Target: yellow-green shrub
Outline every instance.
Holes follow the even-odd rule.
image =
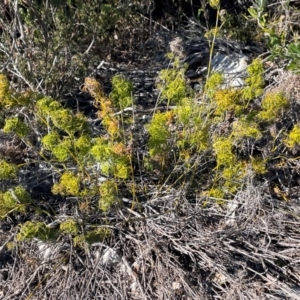
[[[4,160],[0,160],[0,180],[9,179],[15,179],[17,175],[18,168],[15,164],[9,163]]]
[[[89,243],[87,244],[92,244],[97,242],[102,241],[107,238],[109,238],[112,234],[112,233],[111,229],[104,227],[100,227],[93,230],[88,231],[85,236],[85,240]]]
[[[232,141],[228,138],[220,137],[216,137],[213,142],[212,146],[214,151],[216,155],[217,167],[218,168],[221,166],[233,166],[236,162],[236,157],[232,152]]]
[[[125,149],[127,148],[121,143],[111,142],[103,138],[96,138],[93,143],[93,145],[90,151],[91,155],[95,158],[95,161],[99,164],[99,168],[100,168],[103,174],[108,176],[112,175],[116,177],[125,179],[129,177],[130,171],[130,158],[129,153]],[[124,151],[119,150],[123,149]]]
[[[188,95],[189,89],[185,78],[186,66],[181,66],[179,62],[178,58],[175,58],[173,62],[173,68],[161,70],[158,77],[157,84],[157,88],[161,91],[161,95],[162,99],[166,99],[170,105],[174,105],[179,104],[182,99]]]
[[[4,74],[0,74],[0,105],[3,106],[8,106],[11,101],[11,97],[9,85],[9,82],[7,78]]]
[[[28,240],[35,238],[41,239],[43,241],[48,241],[55,238],[57,236],[57,232],[56,230],[49,227],[43,222],[34,222],[28,221],[21,225],[20,230],[17,236],[17,240],[19,241]]]
[[[0,193],[0,218],[2,218],[6,217],[8,213],[18,212],[25,213],[26,210],[28,205],[32,203],[30,196],[22,186],[18,186],[13,189],[11,189],[3,193]]]
[[[244,108],[244,102],[243,104],[242,94],[241,90],[235,89],[236,88],[232,88],[228,89],[225,89],[216,91],[213,98],[216,104],[215,114],[223,116],[225,112],[233,112],[237,115],[241,114]]]
[[[90,245],[94,243],[100,242],[107,238],[108,238],[112,235],[112,231],[108,228],[104,227],[100,227],[89,231],[85,234],[77,235],[73,238],[74,246],[77,247],[84,249],[89,245]]]
[[[59,162],[65,162],[71,158],[72,148],[72,142],[69,138],[65,138],[55,146],[52,148],[52,152]]]
[[[119,204],[120,200],[118,193],[118,187],[116,182],[111,180],[107,180],[101,184],[99,188],[100,196],[99,203],[99,207],[102,211],[106,212],[114,205]]]
[[[289,106],[289,102],[288,100],[283,93],[273,92],[267,92],[264,96],[264,97],[261,104],[262,110],[257,116],[260,120],[267,121],[271,121],[275,119],[281,111]]]
[[[173,113],[172,111],[168,111],[163,113],[158,112],[154,114],[153,118],[150,124],[146,125],[149,132],[150,137],[149,140],[149,152],[150,156],[162,155],[166,154],[167,148],[168,150],[168,145],[167,143],[169,138],[171,137],[170,126],[169,126],[173,120]]]
[[[13,117],[11,118],[7,118],[5,122],[5,126],[3,127],[3,131],[7,133],[12,132],[16,134],[18,136],[22,138],[26,136],[29,132],[29,128],[18,118],[17,117]]]
[[[217,90],[219,90],[224,82],[224,78],[222,74],[218,72],[215,72],[210,75],[206,82],[205,89],[205,94],[210,98],[212,98]]]
[[[113,101],[114,105],[118,107],[118,109],[122,110],[127,107],[132,105],[133,86],[131,82],[125,79],[125,77],[121,75],[117,75],[112,77],[112,92],[110,93],[110,97]]]
[[[243,90],[243,98],[246,100],[252,100],[262,95],[263,94],[264,78],[264,72],[263,63],[261,59],[255,59],[247,68],[248,77],[244,80],[246,85],[242,90]]]
[[[236,141],[245,138],[252,138],[256,140],[260,139],[262,137],[262,133],[260,131],[258,127],[258,124],[252,121],[249,121],[243,117],[232,123],[232,131],[231,135],[234,140]]]
[[[59,228],[62,233],[67,234],[73,235],[77,235],[79,231],[79,228],[77,222],[73,219],[69,219],[67,220],[66,220],[61,223],[60,224]]]
[[[59,194],[63,196],[79,196],[80,194],[80,185],[81,179],[78,175],[76,176],[73,172],[67,171],[62,174],[62,175],[59,181],[59,183],[54,184],[52,188],[52,193],[55,194]]]
[[[300,145],[300,125],[298,124],[296,124],[287,136],[285,140],[284,141],[285,145],[292,148],[293,147]]]
[[[267,161],[268,160],[258,157],[251,157],[250,163],[251,161],[251,166],[255,174],[265,174],[267,171],[266,165]]]

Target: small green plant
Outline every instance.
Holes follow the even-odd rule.
[[[55,194],[59,194],[63,196],[79,196],[80,194],[80,184],[81,180],[80,177],[69,171],[65,171],[67,172],[63,173],[60,179],[59,183],[54,184],[52,188],[52,193]]]
[[[125,77],[121,75],[117,75],[112,78],[112,91],[110,94],[110,98],[113,102],[115,107],[117,107],[121,110],[125,109],[127,107],[132,105],[133,86],[131,82],[125,79]]]
[[[224,82],[224,77],[221,73],[217,72],[214,72],[207,78],[205,88],[205,94],[209,97],[207,98],[212,98],[217,90],[219,90]]]
[[[248,77],[245,80],[245,86],[243,89],[243,98],[245,101],[249,101],[254,99],[262,95],[263,94],[264,78],[264,72],[263,63],[261,59],[255,59],[247,68]]]
[[[261,120],[269,122],[275,119],[283,109],[285,109],[289,106],[289,102],[288,100],[283,93],[271,92],[269,92],[264,95],[261,106],[262,106],[262,111],[256,116]]]
[[[212,147],[216,155],[217,168],[221,167],[222,166],[228,166],[226,167],[234,166],[236,162],[236,157],[232,152],[233,143],[231,142],[233,141],[228,138],[220,137],[216,137],[214,140]]]
[[[232,131],[231,135],[234,141],[237,141],[246,138],[251,138],[257,140],[261,139],[262,138],[262,134],[258,128],[258,124],[252,121],[248,121],[248,120],[244,118],[240,118],[239,120],[235,121],[232,125]]]
[[[125,179],[129,177],[130,171],[130,158],[129,153],[126,148],[124,144],[121,143],[111,142],[103,138],[96,138],[90,151],[91,154],[99,165],[100,170],[101,169],[102,173],[108,176],[112,176]]]
[[[256,175],[257,174],[265,174],[267,172],[267,168],[266,163],[267,163],[267,159],[264,159],[260,157],[251,157],[250,160],[250,164],[252,168]]]
[[[189,90],[187,83],[185,79],[185,74],[187,66],[181,66],[178,58],[173,58],[173,68],[161,70],[158,77],[157,87],[161,92],[162,99],[166,99],[168,101],[168,105],[173,105],[180,104],[180,101],[187,96],[190,91]]]
[[[0,74],[0,105],[4,107],[9,105],[12,101],[11,90],[10,92],[9,83],[7,78],[4,74]]]
[[[100,195],[99,203],[99,207],[102,211],[107,212],[112,206],[120,203],[120,199],[118,193],[118,187],[116,182],[111,180],[107,180],[101,184],[99,189]]]
[[[98,242],[110,237],[111,235],[112,237],[112,233],[111,229],[104,227],[100,227],[93,230],[87,232],[85,236],[86,241],[90,244]]]
[[[0,193],[0,218],[4,218],[5,217],[9,214],[19,212],[17,213],[22,213],[24,214],[26,212],[27,208],[32,202],[30,196],[25,189],[21,186],[18,186],[13,189],[9,189],[8,191]]]
[[[284,144],[289,147],[292,148],[296,146],[300,145],[300,125],[298,124],[296,124],[287,136],[285,140],[284,139]]]
[[[154,157],[156,156],[160,156],[164,157],[165,155],[168,151],[168,140],[171,136],[171,132],[170,131],[169,126],[172,122],[173,118],[173,112],[171,111],[167,111],[169,112],[161,113],[159,112],[155,113],[151,122],[147,127],[148,130],[150,135],[149,142],[149,152],[150,156]]]
[[[237,115],[241,114],[244,108],[244,105],[241,93],[241,91],[233,88],[232,89],[228,89],[220,90],[216,91],[214,95],[214,100],[216,104],[216,108],[215,113],[217,115],[223,116],[226,112],[233,112]]]
[[[47,241],[52,240],[57,236],[57,232],[56,230],[49,227],[43,222],[34,222],[28,221],[21,225],[20,230],[17,236],[17,240],[20,241],[26,240],[30,240],[34,238],[37,238],[43,241]]]
[[[102,227],[100,227],[89,231],[85,234],[77,235],[73,238],[74,246],[77,247],[84,249],[85,249],[90,245],[94,243],[101,242],[112,235],[112,231],[108,228]]]
[[[76,220],[72,219],[68,219],[61,223],[59,227],[60,231],[65,234],[69,234],[75,236],[78,234],[79,230],[78,224],[77,224]]]
[[[73,137],[75,133],[81,132],[85,132],[87,129],[87,119],[83,114],[79,113],[75,115],[68,109],[63,108],[59,102],[48,97],[41,99],[37,101],[36,106],[38,113],[39,121],[53,129],[56,128],[56,130],[61,130],[68,134],[71,137]]]
[[[29,128],[18,118],[16,117],[12,117],[14,118],[7,118],[5,124],[5,125],[3,128],[3,132],[9,133],[12,132],[14,133],[21,138],[25,137],[29,132]]]
[[[9,163],[4,160],[0,160],[0,180],[2,180],[15,179],[17,175],[18,168],[15,164]]]

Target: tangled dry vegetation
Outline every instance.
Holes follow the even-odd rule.
[[[299,234],[297,228],[299,223],[295,218],[299,213],[299,205],[296,200],[285,202],[277,200],[264,192],[266,186],[258,186],[249,179],[247,186],[234,197],[228,210],[216,206],[213,200],[203,208],[203,199],[199,198],[192,203],[189,196],[182,191],[168,189],[166,192],[155,192],[147,203],[141,204],[141,213],[126,208],[119,211],[118,216],[106,216],[110,221],[108,227],[114,230],[114,235],[105,242],[94,243],[87,251],[76,251],[72,245],[72,241],[65,238],[53,244],[38,245],[36,241],[29,243],[20,243],[14,251],[2,250],[2,263],[10,266],[6,272],[2,271],[2,296],[6,299],[22,299],[26,297],[33,299],[99,299],[104,298],[111,299],[210,299],[217,297],[224,299],[299,299],[299,293],[299,249]],[[115,259],[105,264],[104,253],[112,255]],[[176,210],[172,207],[175,199],[181,204]]]
[[[176,33],[169,28],[183,22],[171,17],[155,22],[153,12],[161,8],[165,14],[170,1],[162,8],[154,1],[110,2],[96,5],[93,1],[70,1],[65,5],[50,1],[46,3],[5,0],[0,9],[4,13],[0,23],[1,44],[0,109],[0,299],[250,299],[300,299],[300,208],[299,204],[300,190],[299,152],[300,141],[298,56],[300,52],[292,26],[298,16],[297,10],[278,2],[268,8],[264,1],[253,2],[243,29],[237,31],[235,13],[222,13],[219,1],[209,3],[216,11],[205,9],[199,23],[190,18],[186,29]],[[242,65],[239,75],[240,88],[230,86],[225,75],[215,71],[220,69],[219,61],[228,56]],[[244,28],[254,29],[249,41],[230,42],[223,37],[226,33],[231,39],[243,36]],[[217,15],[216,27],[205,29],[204,23],[211,26],[209,16],[213,11]],[[37,9],[47,12],[35,18]],[[184,4],[179,0],[178,11],[184,10]],[[195,32],[205,33],[205,38],[195,36]],[[71,41],[64,38],[72,33]]]

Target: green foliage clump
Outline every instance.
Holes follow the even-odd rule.
[[[80,184],[81,180],[79,176],[76,176],[73,172],[67,171],[62,174],[59,183],[54,184],[52,188],[52,193],[55,194],[59,194],[63,196],[79,196],[80,194]]]
[[[0,180],[9,179],[15,179],[17,175],[18,168],[15,164],[9,163],[4,160],[0,160]]]
[[[38,94],[31,91],[23,91],[20,93],[14,92],[10,89],[9,82],[6,76],[5,75],[0,73],[0,107],[9,108],[15,107],[17,106],[28,107],[32,104],[40,97]]]
[[[266,164],[267,160],[259,157],[251,157],[251,166],[255,174],[265,174],[267,171]]]
[[[218,188],[211,188],[208,192],[208,196],[214,198],[219,199],[217,200],[224,199],[225,195],[224,191],[222,189]]]
[[[56,110],[61,108],[61,106],[59,102],[54,100],[50,97],[44,97],[40,99],[39,99],[36,104],[35,106],[37,110],[38,114],[38,117],[45,122],[46,122],[46,120],[52,112]]]
[[[25,137],[29,132],[29,128],[18,118],[16,117],[12,117],[14,118],[7,118],[4,126],[3,131],[7,133],[12,132],[14,133],[21,138]]]
[[[85,236],[82,234],[78,234],[80,235],[75,235],[73,238],[73,242],[75,247],[80,247],[78,248],[85,249],[87,246],[87,244]]]
[[[217,168],[221,166],[233,166],[236,162],[236,157],[232,152],[232,145],[233,147],[232,141],[228,138],[220,137],[216,137],[214,141],[212,146],[215,153],[216,154]]]
[[[262,106],[262,110],[257,116],[260,120],[267,121],[269,122],[273,120],[278,116],[279,112],[288,107],[289,106],[289,102],[288,100],[283,93],[269,92],[264,95],[264,97],[261,106]]]
[[[43,144],[44,149],[52,151],[57,145],[60,141],[60,136],[56,130],[45,135],[41,140],[42,146]]]
[[[56,230],[52,229],[49,227],[43,222],[34,222],[28,221],[21,225],[20,230],[17,236],[17,240],[20,241],[26,240],[30,240],[34,238],[37,238],[43,241],[48,241],[54,239],[57,235],[57,234]]]
[[[237,89],[231,88],[232,89],[227,89],[219,90],[214,93],[214,97],[213,97],[216,104],[216,108],[215,113],[217,115],[223,116],[225,112],[231,111],[238,115],[243,111],[244,107],[243,99],[242,98],[241,91]]]
[[[178,122],[184,125],[185,126],[189,126],[193,118],[195,110],[194,111],[195,106],[193,103],[193,99],[187,98],[183,98],[181,102],[181,105],[177,106],[175,110],[174,110],[176,115],[178,119]]]
[[[9,106],[12,101],[12,99],[9,84],[7,77],[3,74],[0,74],[0,106]]]
[[[151,122],[147,127],[148,130],[150,135],[149,142],[149,152],[150,156],[163,155],[168,151],[168,140],[171,136],[171,132],[170,131],[169,126],[173,120],[173,113],[172,111],[168,111],[164,113],[156,112]]]
[[[94,157],[100,168],[103,174],[108,176],[113,175],[114,177],[126,179],[130,173],[130,159],[129,154],[124,144],[120,143],[110,142],[103,138],[96,138],[90,151],[91,155]]]
[[[53,131],[56,126],[57,129],[65,132],[71,137],[73,137],[75,133],[80,132],[87,130],[87,119],[83,114],[79,113],[75,115],[68,109],[63,108],[59,102],[48,97],[37,100],[36,107],[38,111],[38,115],[43,124],[47,124],[47,126],[52,128]],[[52,123],[48,124],[50,120]]]
[[[157,88],[161,91],[161,95],[162,99],[166,99],[170,105],[174,105],[179,104],[182,99],[187,96],[189,92],[187,83],[185,78],[186,66],[180,66],[178,59],[174,59],[174,67],[170,69],[165,69],[160,72],[158,77]]]
[[[225,191],[227,195],[236,193],[241,186],[245,177],[246,173],[246,169],[244,164],[242,162],[238,162],[234,165],[230,165],[232,166],[225,167],[221,173],[221,178],[222,178],[221,182],[223,182],[222,186],[222,190],[224,190]]]
[[[209,143],[209,138],[210,118],[205,117],[209,112],[209,105],[200,105],[194,102],[191,99],[187,98],[182,100],[182,105],[178,106],[174,111],[174,115],[178,123],[176,137],[177,142],[177,146],[180,148],[181,154],[186,153],[186,150],[191,149],[189,150],[197,149],[198,151],[202,151],[208,149]],[[180,127],[183,130],[179,130]]]
[[[55,146],[52,148],[52,152],[59,162],[65,162],[70,159],[71,155],[72,147],[72,142],[70,138],[65,138]]]
[[[111,180],[107,180],[101,184],[99,188],[100,196],[99,203],[99,207],[102,211],[106,212],[114,205],[119,204],[120,200],[118,193],[118,187],[116,182]]]
[[[262,134],[258,128],[258,124],[252,121],[248,121],[248,120],[244,118],[240,118],[239,120],[235,121],[232,125],[232,131],[231,135],[235,141],[245,138],[252,138],[256,140],[258,140],[262,138]]]
[[[112,231],[108,228],[103,227],[99,227],[99,228],[92,230],[89,231],[85,234],[77,235],[73,238],[74,246],[77,247],[84,249],[89,245],[93,244],[94,243],[100,242],[108,238],[112,235]]]
[[[255,59],[247,68],[248,77],[244,80],[246,85],[243,89],[243,97],[245,100],[249,100],[249,101],[258,97],[262,95],[263,94],[264,78],[264,71],[263,64],[261,59]]]
[[[89,243],[87,244],[92,244],[97,242],[102,241],[107,238],[108,238],[112,235],[112,231],[108,228],[102,227],[100,227],[98,228],[87,232],[85,236],[85,240]]]
[[[60,224],[59,228],[62,233],[67,234],[74,235],[74,236],[78,234],[79,230],[78,224],[77,224],[76,220],[72,219],[69,219],[61,223]]]
[[[91,148],[92,144],[91,138],[87,135],[83,135],[79,137],[79,138],[74,141],[74,145],[76,152],[77,156],[81,157],[85,157],[87,155]]]
[[[287,136],[285,140],[284,139],[284,144],[289,147],[292,148],[296,146],[300,145],[300,125],[298,124],[296,124]]]
[[[63,130],[69,134],[71,136],[73,136],[75,132],[80,131],[85,127],[86,127],[86,122],[87,122],[86,118],[83,114],[79,113],[78,113],[74,116],[69,109],[61,109],[57,110],[50,115],[50,117],[54,125],[55,126],[59,129]]]
[[[122,110],[127,107],[131,105],[132,105],[133,86],[131,82],[125,79],[125,77],[121,75],[117,75],[112,78],[112,92],[110,93],[110,97],[112,100],[115,106]]]
[[[3,193],[0,193],[0,218],[4,218],[5,217],[9,214],[15,212],[25,213],[27,206],[32,203],[30,196],[26,190],[21,186],[18,186],[13,189],[9,189],[9,190]]]
[[[212,98],[217,90],[221,88],[221,86],[224,82],[224,77],[221,73],[217,72],[213,72],[208,78],[206,82],[205,89],[205,91],[206,95],[210,98]]]

